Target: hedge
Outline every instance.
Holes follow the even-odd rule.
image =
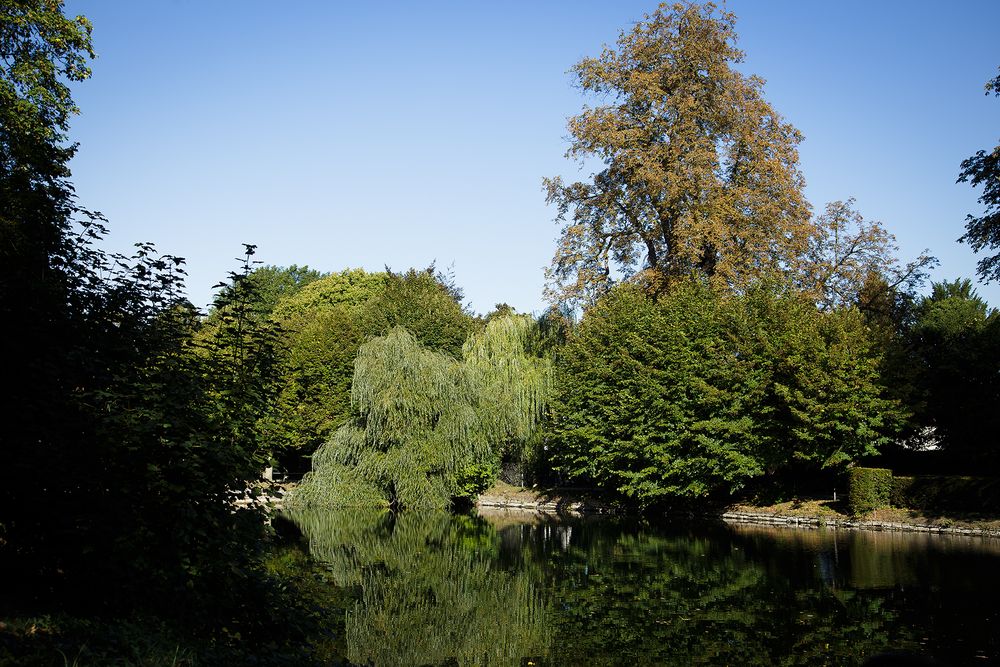
[[[957,476],[918,476],[914,477],[893,477],[890,499],[893,506],[929,511],[951,511],[1000,513],[1000,479],[992,478]]]
[[[884,468],[870,468],[854,467],[849,470],[849,487],[848,508],[851,514],[856,515],[863,514],[876,509],[884,508],[889,506],[893,479],[892,471]]]

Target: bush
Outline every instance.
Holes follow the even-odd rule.
[[[893,506],[932,512],[941,511],[955,511],[1000,513],[1000,479],[992,478],[956,476],[919,476],[915,477],[893,477],[890,499]]]
[[[863,514],[873,510],[888,507],[893,483],[892,471],[884,468],[868,468],[856,467],[849,470],[849,490],[848,507],[851,514],[856,515]]]

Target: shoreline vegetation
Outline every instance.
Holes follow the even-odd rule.
[[[917,510],[902,508],[883,508],[855,516],[842,511],[844,501],[805,499],[765,505],[737,502],[712,511],[690,511],[667,513],[667,517],[713,520],[721,520],[727,523],[749,523],[804,528],[832,528],[883,531],[898,531],[1000,538],[1000,515],[975,515],[967,513],[922,513]],[[585,490],[577,489],[537,489],[514,486],[501,482],[483,492],[476,500],[475,507],[480,515],[517,512],[575,516],[598,514],[611,514],[639,518],[644,515],[627,512]]]

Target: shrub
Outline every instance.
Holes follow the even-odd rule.
[[[863,514],[873,510],[883,508],[889,505],[893,481],[892,471],[884,468],[868,468],[856,467],[849,470],[849,494],[848,505],[850,513],[856,515]]]

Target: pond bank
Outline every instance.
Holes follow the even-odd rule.
[[[910,523],[899,521],[857,518],[832,518],[828,516],[805,516],[789,515],[761,512],[739,511],[727,511],[720,514],[705,515],[706,517],[719,518],[728,523],[744,523],[791,526],[806,528],[818,528],[822,527],[855,530],[888,531],[900,531],[1000,538],[1000,529],[989,527],[990,522],[983,526],[954,526],[930,523]]]
[[[584,489],[541,489],[517,487],[502,482],[498,482],[479,496],[474,503],[477,508],[520,510],[553,514],[581,515],[586,514],[607,514],[616,512],[613,505],[596,497]]]
[[[829,501],[795,501],[764,507],[743,504],[733,505],[720,511],[700,513],[680,513],[676,515],[691,518],[720,519],[728,523],[745,523],[811,528],[827,527],[851,530],[896,531],[1000,538],[1000,518],[992,517],[948,515],[928,516],[910,510],[897,508],[878,510],[862,517],[854,517],[838,512]],[[489,511],[502,510],[571,515],[619,513],[619,509],[613,504],[592,495],[585,490],[571,489],[527,489],[499,483],[479,496],[475,504],[477,508]]]

